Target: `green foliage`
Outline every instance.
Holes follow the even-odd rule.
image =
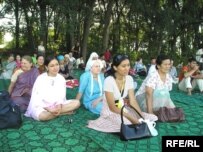
[[[3,32],[0,32],[0,44],[3,44]]]
[[[202,12],[203,4],[203,0],[198,0],[194,1],[188,0],[173,1],[169,0],[119,0],[114,2],[112,9],[112,14],[109,29],[109,48],[112,48],[114,54],[119,52],[128,54],[133,62],[139,57],[143,58],[143,61],[148,63],[151,56],[156,56],[161,52],[167,53],[174,59],[175,63],[181,60],[185,60],[196,52],[203,43],[203,31],[202,20],[203,16]],[[92,1],[88,0],[58,0],[40,1],[36,0],[28,1],[24,0],[20,1],[16,1],[5,0],[3,8],[1,11],[1,17],[3,17],[7,14],[14,14],[16,5],[19,7],[20,35],[19,39],[21,48],[29,50],[31,49],[31,43],[35,49],[39,43],[41,37],[45,32],[47,43],[47,50],[51,50],[54,52],[61,52],[70,50],[76,41],[82,42],[84,35],[84,26],[85,18],[88,14],[89,10],[88,4]],[[101,55],[102,45],[103,33],[105,22],[105,15],[109,1],[107,0],[97,1],[97,2],[93,10],[93,19],[90,26],[87,45],[87,56],[94,51]],[[15,35],[15,26],[7,26],[0,30],[3,31],[9,31]],[[42,18],[41,5],[41,1],[46,7],[46,17]],[[15,39],[6,46],[10,49],[15,48]],[[0,43],[2,43],[2,31],[0,34]],[[47,27],[44,29],[41,27]]]

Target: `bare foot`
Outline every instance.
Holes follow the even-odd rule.
[[[188,95],[191,96],[192,95],[191,92],[188,92]]]
[[[187,88],[188,95],[191,96],[192,95],[191,91],[192,93],[192,89],[191,88]]]
[[[62,113],[60,114],[62,115],[70,115],[75,114],[75,111],[68,111],[70,112]]]
[[[60,104],[55,106],[49,107],[48,107],[43,108],[54,115],[59,115],[62,107],[62,105]]]

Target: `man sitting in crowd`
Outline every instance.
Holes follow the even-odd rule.
[[[200,91],[201,92],[203,92],[203,74],[200,73],[199,66],[198,67],[197,62],[195,58],[191,57],[188,61],[188,65],[187,66],[183,66],[183,67],[180,73],[179,78],[179,84],[178,86],[180,90],[185,91],[189,94],[187,95],[191,95],[192,90],[196,87],[197,84]]]

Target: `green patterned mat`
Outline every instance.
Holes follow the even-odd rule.
[[[82,105],[75,115],[66,116],[62,116],[58,118],[48,122],[38,122],[33,120],[29,118],[24,117],[23,126],[19,129],[9,129],[0,131],[0,152],[16,151],[23,152],[21,151],[30,152],[66,152],[84,152],[88,151],[93,152],[104,152],[102,151],[117,152],[157,152],[161,151],[161,144],[162,136],[167,135],[173,135],[177,136],[184,135],[203,135],[203,107],[202,109],[203,96],[197,93],[191,96],[188,96],[184,93],[180,92],[176,88],[171,92],[171,96],[176,106],[183,108],[186,116],[186,121],[179,123],[157,123],[156,127],[159,133],[157,137],[125,142],[120,140],[118,136],[114,134],[103,133],[92,130],[85,127],[88,120],[92,120],[97,118],[97,116],[85,110]],[[72,98],[76,96],[77,88],[71,89],[73,90],[67,89],[67,97]],[[73,119],[73,123],[69,123],[69,119]],[[77,77],[81,74],[76,72]]]

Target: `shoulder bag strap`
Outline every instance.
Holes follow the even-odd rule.
[[[123,118],[123,109],[125,108],[125,104],[121,109],[121,123],[123,124],[124,123]],[[130,105],[130,109],[131,107],[140,117],[144,119],[140,113],[133,107]]]

